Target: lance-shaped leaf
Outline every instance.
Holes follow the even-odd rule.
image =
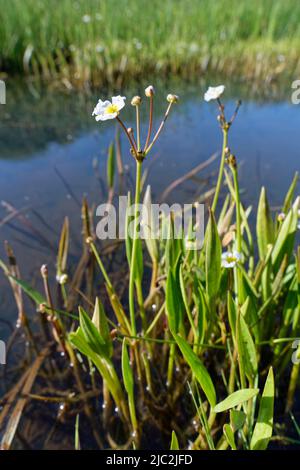
[[[21,287],[24,292],[33,300],[34,300],[36,304],[38,307],[42,304],[46,304],[47,303],[45,299],[39,292],[34,289],[26,282],[17,278],[16,277],[9,274],[8,273],[9,278],[13,279],[14,282]]]
[[[109,147],[108,151],[107,168],[107,183],[109,188],[112,189],[114,185],[115,164],[115,146],[113,142],[112,142]]]
[[[299,179],[299,174],[297,171],[294,176],[293,180],[290,186],[286,195],[282,209],[283,214],[284,213],[287,213],[290,208],[294,195]]]
[[[230,412],[230,424],[233,431],[234,432],[242,428],[246,420],[246,415],[243,411],[239,410],[231,409]]]
[[[259,389],[253,389],[247,388],[249,389],[241,389],[232,393],[225,399],[219,403],[215,406],[213,412],[218,413],[223,412],[227,410],[235,407],[249,400],[255,396],[259,393]]]
[[[221,274],[221,244],[213,212],[211,211],[207,228],[205,249],[206,261],[205,259],[206,273],[206,291],[210,299],[214,299],[218,292],[220,284]]]
[[[108,356],[111,357],[113,352],[113,346],[107,319],[104,309],[103,304],[97,296],[96,300],[92,320],[93,324],[95,325],[106,346]]]
[[[63,225],[60,239],[57,260],[57,270],[56,277],[58,281],[63,273],[64,274],[66,270],[67,265],[67,261],[69,242],[69,221],[68,217],[66,217]]]
[[[122,372],[125,388],[130,398],[132,398],[134,393],[134,383],[133,372],[132,368],[130,364],[127,348],[126,343],[124,338],[122,348]]]
[[[233,450],[237,450],[234,437],[234,434],[230,425],[229,424],[225,424],[223,427],[223,433],[228,443],[232,449]]]
[[[237,308],[232,296],[231,292],[228,289],[227,296],[227,305],[228,317],[229,323],[234,340],[236,336],[236,329],[237,315],[237,311],[236,313]]]
[[[265,384],[260,404],[258,416],[254,429],[251,440],[250,446],[251,450],[265,450],[268,446],[269,441],[272,436],[273,426],[274,400],[274,376],[272,366],[269,370],[267,378]]]
[[[295,235],[297,230],[298,218],[298,213],[300,201],[300,197],[297,197],[291,209],[284,220],[281,227],[276,240],[274,244],[272,255],[272,263],[275,273],[279,268],[285,255],[289,258],[292,252],[294,244]]]
[[[270,211],[268,202],[265,188],[262,187],[258,206],[257,215],[257,221],[256,225],[257,239],[260,259],[264,259],[267,253],[267,248],[268,244],[272,244],[274,240],[274,226]]]
[[[172,436],[170,450],[179,450],[179,445],[177,437],[175,432],[173,429],[172,434]]]
[[[90,359],[94,364],[105,381],[118,407],[125,416],[127,416],[127,411],[125,399],[119,379],[113,364],[109,358],[104,355],[97,354],[93,349],[90,344],[87,340],[81,326],[74,332],[69,334],[69,339],[71,344],[75,346],[79,351]]]
[[[179,276],[180,260],[180,256],[179,256],[176,263],[174,269],[170,268],[168,272],[166,286],[166,308],[169,326],[172,333],[178,333],[182,321],[184,305],[181,292],[180,285]]]
[[[239,312],[237,319],[236,335],[238,352],[239,360],[239,364],[241,375],[241,381],[244,373],[247,377],[252,380],[256,376],[258,366],[257,365],[256,349],[250,332],[248,327],[242,315]]]
[[[176,334],[173,334],[175,340],[181,352],[192,371],[192,372],[199,383],[211,406],[214,407],[216,403],[216,394],[214,386],[211,378],[207,370],[197,355],[193,351],[189,345],[183,338]]]
[[[88,345],[94,352],[102,357],[108,357],[108,349],[103,338],[100,334],[96,326],[95,326],[90,318],[83,308],[79,306],[79,314],[80,326],[85,339]]]
[[[155,227],[153,212],[152,207],[151,192],[151,188],[148,184],[145,194],[143,202],[143,225],[144,237],[147,248],[152,261],[153,262],[157,262],[158,258],[158,245],[156,237],[157,236],[156,231],[159,227]]]

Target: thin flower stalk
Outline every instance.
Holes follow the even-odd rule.
[[[226,154],[226,150],[228,145],[228,137],[229,127],[226,126],[223,130],[223,141],[221,158],[218,176],[212,207],[212,210],[215,214],[215,212],[218,202],[220,191],[222,185],[222,181],[224,170]]]

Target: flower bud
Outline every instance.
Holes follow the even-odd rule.
[[[61,285],[64,285],[68,280],[68,275],[64,273],[62,274],[57,276],[56,278],[57,282]]]
[[[128,127],[127,130],[128,134],[134,133],[133,132],[133,128],[132,127]]]
[[[179,98],[177,95],[172,94],[168,94],[167,96],[167,100],[169,103],[173,103],[173,104],[178,102]]]
[[[45,264],[41,266],[41,274],[43,278],[47,278],[48,276],[48,268],[46,264]]]
[[[141,97],[139,96],[134,96],[131,101],[131,105],[134,106],[139,106],[141,103]]]
[[[145,90],[145,93],[146,97],[150,97],[154,95],[155,93],[154,87],[152,85],[148,86]]]
[[[278,214],[277,219],[279,222],[283,222],[284,221],[286,217],[285,213],[282,212]]]

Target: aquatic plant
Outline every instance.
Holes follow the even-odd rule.
[[[272,215],[265,188],[261,189],[254,230],[249,218],[253,208],[243,206],[239,185],[238,160],[229,145],[229,130],[237,115],[240,101],[229,121],[220,98],[224,88],[207,90],[206,99],[217,100],[219,124],[223,133],[223,146],[214,196],[209,208],[203,248],[191,251],[188,236],[175,234],[176,212],[161,218],[167,237],[147,237],[144,244],[138,236],[139,216],[137,206],[145,189],[143,203],[151,208],[151,189],[143,187],[142,163],[157,141],[172,107],[179,100],[176,95],[167,95],[168,106],[158,130],[153,134],[153,119],[154,88],[150,85],[145,91],[149,106],[149,124],[144,146],[140,134],[140,115],[141,97],[135,96],[131,101],[136,117],[136,131],[124,124],[120,112],[126,102],[124,96],[113,97],[111,102],[100,100],[93,113],[98,120],[116,119],[129,142],[131,154],[136,164],[135,211],[126,218],[127,229],[124,249],[128,265],[116,280],[114,269],[108,269],[106,252],[115,250],[121,243],[112,246],[100,244],[95,235],[91,213],[86,200],[82,204],[83,236],[83,254],[72,277],[68,259],[69,241],[69,220],[64,222],[58,248],[56,280],[59,294],[55,304],[47,266],[42,266],[43,294],[22,280],[11,247],[6,245],[9,263],[1,262],[1,266],[12,286],[19,312],[19,325],[27,336],[26,350],[33,365],[19,381],[12,400],[8,401],[0,414],[0,426],[10,410],[17,394],[26,391],[33,400],[57,400],[65,406],[65,415],[72,408],[76,410],[75,429],[75,448],[82,448],[82,416],[87,420],[99,448],[147,448],[150,435],[160,430],[160,446],[173,449],[266,449],[272,441],[295,442],[278,428],[274,402],[280,402],[282,411],[291,412],[299,379],[299,310],[300,248],[296,249],[299,220],[300,198],[295,195],[298,179],[296,174],[278,214]],[[30,393],[40,368],[44,365],[47,383],[57,380],[57,371],[53,369],[53,362],[58,372],[67,365],[67,377],[73,393],[57,396]],[[20,397],[2,438],[2,448],[11,447],[25,403]],[[24,309],[22,291],[33,300],[37,308],[43,336],[37,335]],[[115,182],[116,149],[113,144],[109,149],[107,176],[111,201]],[[156,233],[150,216],[147,223],[148,233]],[[222,184],[226,181],[226,195]],[[128,228],[133,223],[133,234]],[[97,406],[101,399],[102,409]]]

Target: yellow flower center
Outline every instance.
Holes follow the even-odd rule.
[[[237,260],[237,258],[233,256],[227,256],[226,261],[229,263],[236,262]]]
[[[109,104],[105,110],[106,115],[107,114],[111,114],[118,113],[119,110],[118,109],[117,105],[113,104]]]

